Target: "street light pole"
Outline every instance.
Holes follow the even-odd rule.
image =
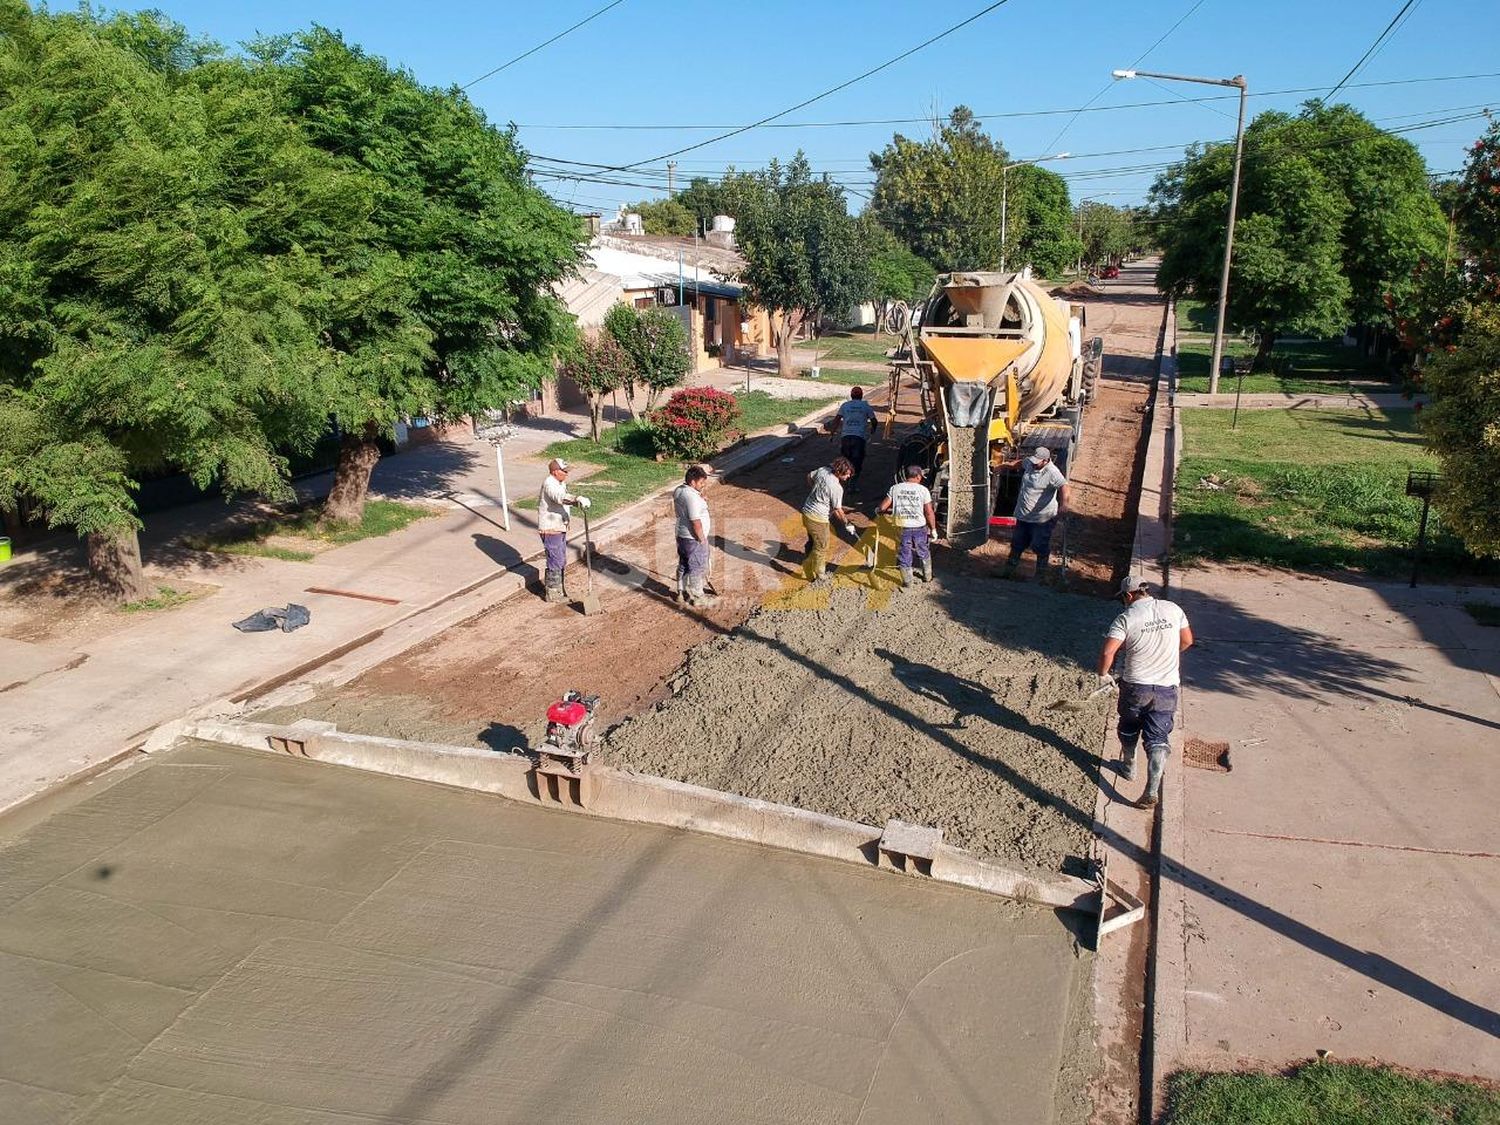
[[[1143,77],[1221,86],[1235,88],[1239,91],[1239,109],[1225,245],[1218,298],[1218,309],[1209,376],[1209,394],[1218,393],[1220,370],[1223,354],[1224,332],[1239,187],[1241,177],[1247,85],[1244,75],[1221,79],[1178,75],[1128,69],[1117,69],[1112,72],[1116,79],[1129,79]]]
[[[1032,165],[1045,161],[1067,159],[1071,154],[1065,151],[1048,156],[1010,163],[1002,166],[1002,205],[1001,228],[1000,271],[1005,273],[1007,256],[1006,251],[1008,231],[1008,172],[1013,168]]]

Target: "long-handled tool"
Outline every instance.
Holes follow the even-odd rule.
[[[1074,712],[1086,710],[1093,701],[1102,696],[1116,690],[1116,683],[1112,681],[1098,687],[1080,700],[1075,699],[1059,700],[1047,706],[1046,710]]]
[[[581,601],[581,608],[584,615],[594,615],[602,612],[602,604],[593,587],[593,555],[587,508],[582,510],[585,535],[585,560],[587,576],[586,581],[586,591]]]

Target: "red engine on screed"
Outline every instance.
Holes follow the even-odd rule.
[[[587,696],[579,692],[570,690],[563,697],[548,708],[545,741],[547,745],[557,749],[577,753],[588,750],[592,742],[592,725],[596,709],[600,701],[598,696]]]

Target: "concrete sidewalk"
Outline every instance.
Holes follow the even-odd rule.
[[[1177,597],[1194,625],[1199,644],[1185,659],[1185,735],[1229,742],[1232,771],[1173,770],[1164,796],[1155,1032],[1159,1076],[1181,1066],[1279,1065],[1327,1050],[1342,1058],[1374,1058],[1409,1067],[1500,1078],[1500,972],[1492,952],[1500,923],[1500,844],[1495,829],[1500,793],[1500,630],[1482,628],[1461,608],[1464,601],[1496,601],[1496,591],[1344,583],[1259,571],[1207,568],[1182,572]]]

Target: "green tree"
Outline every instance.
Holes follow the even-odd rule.
[[[183,470],[200,486],[287,496],[285,450],[311,445],[321,427],[317,387],[334,359],[318,331],[328,307],[356,300],[366,282],[361,270],[338,258],[328,232],[361,226],[373,200],[364,178],[310,147],[297,127],[280,116],[245,64],[224,60],[176,26],[149,14],[103,21],[88,11],[57,16],[0,0],[0,414],[0,496],[26,496],[42,506],[51,527],[71,526],[86,538],[91,571],[115,598],[144,595],[133,493],[143,472]]]
[[[866,245],[869,261],[867,297],[875,305],[877,316],[876,330],[888,331],[890,311],[898,301],[914,304],[926,298],[935,280],[935,269],[906,247],[890,232],[871,219],[860,217],[861,237]]]
[[[1440,349],[1424,371],[1424,385],[1433,398],[1420,417],[1428,442],[1442,463],[1443,482],[1437,506],[1447,524],[1474,554],[1500,558],[1500,491],[1494,484],[1500,477],[1500,303],[1491,300],[1471,307],[1457,342]]]
[[[604,318],[604,328],[630,357],[632,369],[630,389],[640,386],[646,389],[646,412],[652,412],[662,391],[680,385],[692,369],[687,330],[681,319],[670,310],[657,305],[640,309],[621,303],[614,306]]]
[[[1115,207],[1099,202],[1088,201],[1080,205],[1079,225],[1082,231],[1082,262],[1088,266],[1117,263],[1133,250],[1136,237],[1132,212],[1128,209]]]
[[[367,283],[358,300],[330,308],[323,329],[339,356],[321,385],[325,408],[339,420],[343,443],[324,519],[359,520],[379,451],[377,440],[405,415],[456,416],[518,398],[550,375],[556,350],[570,340],[571,323],[551,287],[579,263],[583,225],[529,183],[514,132],[495,129],[461,91],[430,89],[324,28],[256,44],[261,73],[279,108],[340,165],[373,181],[375,198],[368,231],[348,248],[352,257],[369,261]]]
[[[1066,183],[1056,174],[1031,164],[1004,170],[1011,158],[1004,146],[986,134],[968,107],[958,106],[927,141],[915,141],[897,133],[883,150],[869,157],[877,179],[867,213],[919,256],[943,271],[997,269],[1003,259],[1008,265],[1031,264],[1046,274],[1057,271],[1076,257],[1077,249]],[[1002,224],[1007,244],[1002,253]]]
[[[676,199],[650,200],[629,205],[626,209],[641,216],[644,233],[650,235],[691,236],[698,231],[698,223],[695,214]]]
[[[1262,114],[1247,130],[1233,269],[1227,315],[1232,326],[1259,332],[1258,362],[1264,362],[1278,335],[1293,331],[1324,336],[1342,330],[1349,314],[1350,286],[1343,269],[1341,234],[1350,204],[1298,139],[1282,128],[1283,114]],[[1160,177],[1151,192],[1164,223],[1160,232],[1163,254],[1157,277],[1159,287],[1175,294],[1189,293],[1204,300],[1217,300],[1233,152],[1232,145],[1216,144],[1192,148],[1187,159]]]
[[[804,323],[815,323],[822,314],[847,311],[868,291],[868,258],[856,221],[848,213],[842,188],[826,177],[814,178],[805,155],[800,150],[786,167],[774,160],[759,178],[759,195],[744,207],[737,225],[738,244],[747,264],[739,276],[751,302],[776,313],[774,331],[779,375],[793,374],[792,351],[794,337]]]
[[[634,373],[631,359],[610,332],[602,330],[582,332],[563,355],[559,373],[571,379],[585,395],[589,405],[591,439],[597,443],[600,437],[600,424],[604,399],[628,384]]]
[[[1043,276],[1058,277],[1080,257],[1082,249],[1076,230],[1066,181],[1055,172],[1033,165],[1011,169],[1009,190],[1013,200],[1019,195],[1019,208],[1012,201],[1011,216],[1019,215],[1019,224],[1012,218],[1006,225],[1018,227],[1019,235],[1009,232],[1015,248],[1007,247],[1007,262],[1030,265]]]
[[[719,180],[711,180],[705,177],[696,177],[674,197],[675,201],[694,215],[695,229],[706,229],[716,215],[725,215],[737,219],[760,196],[760,186],[755,173],[739,172],[730,166]]]

